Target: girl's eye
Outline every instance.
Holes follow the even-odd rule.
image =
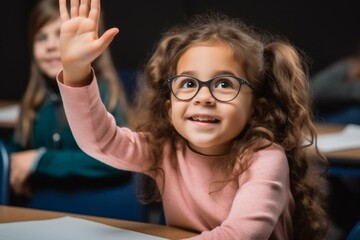
[[[40,34],[35,37],[35,41],[42,42],[42,41],[46,41],[47,39],[47,35],[45,34]]]
[[[232,80],[230,79],[224,78],[220,78],[222,79],[217,79],[214,85],[216,89],[217,88],[233,88],[233,84],[234,85]]]
[[[197,86],[197,84],[195,80],[190,78],[185,78],[187,79],[182,79],[181,81],[180,88],[196,88]]]

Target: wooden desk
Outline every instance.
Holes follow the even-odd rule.
[[[180,239],[198,235],[189,231],[188,231],[173,227],[153,224],[129,221],[107,218],[97,217],[84,215],[74,214],[70,214],[58,212],[16,207],[10,206],[0,206],[0,223],[15,222],[20,221],[41,220],[54,218],[66,216],[70,216],[77,217],[105,224],[112,226],[135,231],[155,236],[171,239]]]
[[[12,101],[4,100],[0,100],[0,107],[4,107],[13,105],[17,105],[19,103],[16,101]]]
[[[336,165],[356,167],[360,167],[360,148],[355,148],[357,149],[352,149],[337,151],[324,153],[324,154],[328,159],[331,165]],[[345,126],[346,125],[328,124],[316,124],[317,134],[333,133],[341,131]]]
[[[14,101],[8,101],[0,100],[0,124],[0,128],[5,128],[12,129],[15,127],[17,119],[12,119],[14,118],[8,119],[7,116],[4,120],[3,117],[4,116],[1,116],[2,113],[1,110],[5,109],[8,107],[14,107],[19,106],[19,103]]]

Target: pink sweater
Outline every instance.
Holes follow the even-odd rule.
[[[216,188],[213,181],[220,180],[224,177],[222,173],[213,168],[215,162],[223,160],[221,156],[204,156],[191,151],[188,147],[185,151],[177,150],[178,168],[174,168],[167,157],[168,149],[166,147],[162,166],[165,173],[165,186],[160,179],[156,179],[159,189],[163,189],[162,198],[165,215],[168,225],[194,230],[202,233],[190,239],[224,240],[239,239],[245,240],[256,239],[292,239],[293,230],[292,223],[292,217],[294,210],[294,203],[289,184],[289,168],[286,157],[281,147],[274,145],[269,148],[256,153],[251,161],[249,169],[235,180],[218,191],[209,194],[209,190]],[[143,133],[132,132],[130,129],[117,127],[113,118],[106,110],[101,102],[95,77],[90,85],[79,88],[72,88],[61,83],[61,74],[59,74],[58,81],[67,117],[76,140],[80,147],[87,153],[95,158],[116,168],[138,172],[143,172],[149,167],[150,163],[147,157],[148,144]]]

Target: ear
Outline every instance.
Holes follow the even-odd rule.
[[[166,106],[168,114],[169,120],[172,124],[172,108],[171,101],[170,99],[166,101]]]

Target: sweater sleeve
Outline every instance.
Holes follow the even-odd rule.
[[[112,114],[108,113],[100,97],[96,77],[93,73],[93,81],[89,85],[82,87],[71,87],[67,86],[62,83],[62,72],[60,72],[57,78],[60,91],[62,98],[65,111],[71,130],[78,145],[83,151],[94,158],[99,160],[111,166],[124,170],[139,172],[145,172],[151,165],[147,161],[148,157],[146,155],[147,143],[145,134],[132,132],[130,129],[123,127],[118,127]]]

